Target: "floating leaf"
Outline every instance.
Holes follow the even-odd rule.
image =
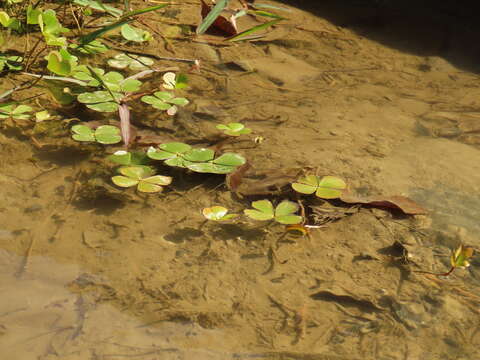
[[[128,24],[124,24],[121,28],[121,33],[124,38],[129,41],[140,42],[148,41],[151,37],[150,33],[144,30],[131,26]]]
[[[77,141],[86,142],[91,142],[95,141],[94,132],[91,128],[85,125],[74,125],[71,129],[73,133],[72,138]]]
[[[108,125],[102,125],[104,126],[99,126],[95,131],[95,137],[97,142],[104,144],[114,144],[119,142],[123,139],[122,138],[120,134],[120,129],[114,126]]]
[[[301,178],[297,182],[292,184],[292,188],[296,191],[301,193],[308,194],[316,193],[316,196],[326,199],[335,199],[340,197],[346,188],[346,183],[341,179],[337,177],[331,176],[325,176],[321,178],[315,175],[308,175]]]
[[[211,207],[203,208],[202,213],[206,219],[216,221],[225,221],[229,220],[238,216],[238,214],[226,214],[228,213],[228,209],[222,206],[213,206]]]
[[[214,164],[222,165],[235,167],[243,165],[246,163],[246,159],[240,155],[235,153],[224,153],[213,161]]]
[[[145,70],[155,62],[150,58],[131,54],[127,55],[128,54],[118,54],[113,58],[108,60],[109,66],[120,69],[128,68],[135,71]]]
[[[163,191],[163,186],[168,185],[173,181],[171,177],[159,175],[154,175],[152,168],[145,166],[124,166],[118,170],[122,175],[112,177],[112,181],[118,186],[123,187],[129,187],[137,185],[137,190],[141,192],[152,193]]]
[[[226,135],[233,136],[239,136],[243,134],[247,134],[251,133],[251,129],[247,128],[243,124],[239,123],[231,123],[224,125],[225,124],[220,124],[216,126],[217,129],[222,130],[223,130]]]
[[[199,148],[197,149],[193,149],[183,154],[183,158],[188,161],[193,162],[206,162],[214,159],[214,151],[210,149],[203,148]]]
[[[278,222],[284,224],[298,224],[303,221],[303,217],[298,215],[293,214],[298,211],[299,207],[296,203],[286,200],[282,201],[274,210],[272,203],[268,200],[261,200],[252,202],[252,207],[256,210],[250,209],[244,210],[244,213],[248,216],[256,220],[267,220],[274,219]]]
[[[260,201],[256,201],[252,202],[252,207],[256,210],[248,209],[244,210],[245,215],[256,220],[269,220],[274,218],[274,209],[272,203],[268,200],[258,200]]]

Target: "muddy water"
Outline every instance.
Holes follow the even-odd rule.
[[[247,208],[252,198],[239,199],[225,188],[221,177],[173,172],[174,184],[164,194],[145,197],[112,187],[102,154],[93,157],[90,151],[58,138],[22,136],[8,128],[0,136],[0,197],[0,348],[5,359],[224,359],[471,359],[479,357],[480,262],[474,258],[471,268],[456,271],[447,279],[413,272],[417,270],[440,272],[448,271],[450,250],[462,243],[479,248],[480,181],[480,91],[478,75],[457,66],[462,62],[448,62],[440,54],[426,56],[377,40],[381,30],[356,24],[345,28],[301,9],[292,9],[289,19],[261,41],[225,46],[208,37],[193,43],[174,38],[166,49],[159,37],[143,50],[177,57],[202,59],[203,72],[190,75],[191,89],[186,93],[193,104],[171,120],[132,104],[135,126],[169,138],[201,145],[215,144],[215,124],[240,120],[253,130],[253,135],[228,146],[247,157],[255,170],[277,174],[291,168],[314,167],[318,173],[336,175],[345,178],[352,190],[365,195],[405,195],[430,210],[427,216],[402,216],[386,210],[365,208],[346,216],[340,215],[304,238],[282,238],[282,227],[263,228],[244,219],[230,224],[204,224],[200,209],[219,203],[238,213]],[[196,23],[196,6],[186,4],[167,23],[150,19],[150,25],[162,31],[173,23]],[[93,114],[56,109],[86,121]],[[466,55],[460,51],[448,53],[450,59]],[[38,104],[45,106],[50,103],[42,98]],[[157,66],[172,66],[167,62],[158,62]]]

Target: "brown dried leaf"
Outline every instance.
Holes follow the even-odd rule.
[[[369,197],[362,197],[352,194],[348,193],[344,193],[340,198],[343,202],[350,203],[355,203],[377,207],[381,207],[394,209],[399,210],[408,215],[420,215],[427,214],[427,210],[422,207],[409,198],[402,196],[389,196],[385,197],[381,196]]]

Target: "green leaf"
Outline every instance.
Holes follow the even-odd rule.
[[[189,101],[185,98],[175,98],[169,101],[169,102],[173,104],[181,106],[185,106],[189,104]]]
[[[291,201],[285,200],[284,200],[276,207],[275,212],[275,218],[293,214],[299,210],[299,205],[296,203]]]
[[[123,176],[113,176],[112,179],[113,183],[118,186],[121,187],[129,187],[137,185],[139,182],[139,180],[136,180],[129,177]]]
[[[319,180],[318,176],[314,175],[307,175],[307,176],[300,178],[297,183],[293,183],[292,188],[296,191],[305,194],[313,194],[318,188],[319,184]]]
[[[125,69],[123,68],[129,67],[131,70],[138,71],[147,69],[149,66],[153,65],[154,61],[149,58],[131,54],[130,55],[124,54],[118,54],[113,58],[108,60],[109,66],[120,69]]]
[[[324,176],[320,181],[316,192],[316,196],[326,199],[332,199],[339,198],[347,187],[345,182],[340,178],[332,176]]]
[[[119,105],[115,102],[103,102],[105,103],[91,104],[87,104],[86,106],[91,109],[100,112],[105,112],[109,113],[110,112],[114,112],[118,110]]]
[[[168,176],[158,175],[154,175],[156,176],[151,176],[147,178],[146,178],[142,180],[148,183],[164,186],[171,184],[172,180],[172,178]]]
[[[190,163],[187,163],[185,166],[190,170],[201,173],[215,173],[215,165],[209,162],[194,162]]]
[[[91,142],[95,141],[94,132],[91,128],[85,125],[74,125],[71,129],[71,130],[74,134],[72,136],[73,139],[77,141],[87,142]]]
[[[142,84],[142,82],[136,79],[125,79],[121,84],[121,90],[124,92],[134,92],[139,90]]]
[[[170,143],[165,143],[160,145],[159,148],[166,151],[173,153],[180,154],[186,153],[187,151],[191,150],[191,146],[187,144],[178,142],[172,142]]]
[[[298,215],[285,215],[281,216],[275,217],[275,220],[280,223],[288,225],[297,224],[301,223],[303,221],[303,217]]]
[[[210,149],[202,148],[198,148],[200,149],[193,149],[184,154],[183,156],[185,160],[193,162],[204,162],[208,161],[213,160],[214,156],[214,151]]]
[[[153,193],[160,192],[163,190],[162,186],[154,184],[144,181],[140,181],[138,184],[137,189],[138,191],[146,193]]]
[[[228,213],[228,209],[222,206],[213,206],[211,207],[203,208],[202,213],[206,219],[216,221],[224,221],[229,220],[238,216],[238,214],[226,214]]]
[[[0,24],[5,27],[8,27],[10,24],[12,20],[9,15],[5,12],[4,11],[0,11]]]
[[[118,164],[123,165],[131,165],[132,163],[132,154],[129,152],[122,150],[118,150],[120,151],[117,151],[113,154],[107,157],[107,159]]]
[[[269,220],[270,220],[274,218],[273,214],[266,213],[258,210],[246,209],[244,210],[244,214],[253,219],[262,221]]]
[[[214,160],[213,163],[220,165],[233,166],[240,166],[245,164],[246,162],[245,158],[238,154],[234,153],[224,153],[219,157]]]
[[[204,33],[215,21],[220,14],[226,7],[228,4],[229,0],[219,0],[203,20],[201,24],[197,27],[196,32],[197,35],[200,35]]]
[[[150,167],[146,166],[126,166],[121,168],[117,170],[123,175],[133,179],[139,180],[152,176],[154,172],[153,171]]]
[[[227,39],[229,41],[237,41],[241,40],[247,36],[251,34],[259,31],[264,30],[271,26],[275,25],[277,23],[283,19],[276,19],[260,25],[255,26],[240,33],[234,36]]]
[[[95,131],[95,137],[97,141],[98,142],[104,144],[114,144],[120,142],[122,139],[120,133],[120,129],[114,126],[108,125],[103,125],[98,127]]]
[[[260,201],[255,201],[251,203],[252,207],[262,212],[270,214],[273,216],[274,212],[274,209],[272,203],[268,200],[258,200]]]
[[[124,38],[129,41],[139,42],[143,42],[147,40],[146,37],[147,32],[141,29],[126,24],[121,27],[121,33]]]

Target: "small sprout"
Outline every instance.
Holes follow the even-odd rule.
[[[128,187],[137,186],[137,190],[140,192],[151,193],[161,192],[163,190],[163,186],[168,185],[172,182],[172,178],[167,176],[155,175],[153,169],[147,166],[136,165],[138,166],[126,166],[122,167],[118,170],[121,175],[113,176],[112,180],[114,184],[120,187]]]
[[[183,89],[187,87],[188,87],[187,82],[188,80],[186,76],[187,75],[181,74],[176,75],[176,74],[172,72],[168,72],[163,75],[164,85],[163,83],[162,87],[169,90],[178,89]]]
[[[303,217],[298,215],[293,215],[300,209],[299,205],[293,202],[286,200],[282,201],[274,210],[272,203],[268,200],[260,200],[252,202],[252,207],[255,209],[248,209],[244,210],[245,215],[253,219],[262,221],[274,219],[277,222],[288,225],[295,224],[299,224],[303,222]]]
[[[470,266],[470,262],[469,259],[474,256],[474,251],[472,247],[465,246],[462,244],[460,244],[459,247],[452,251],[450,259],[451,267],[449,271],[445,273],[436,273],[425,271],[416,271],[414,272],[425,274],[429,274],[437,276],[441,276],[445,277],[450,275],[456,268],[461,268],[463,269]]]
[[[226,214],[228,213],[228,209],[224,207],[220,206],[213,206],[211,207],[203,208],[202,213],[206,219],[216,221],[226,221],[234,218],[238,216],[238,214]]]
[[[454,251],[452,251],[452,254],[450,259],[452,267],[455,268],[465,268],[470,266],[470,264],[469,259],[472,257],[474,252],[473,248],[461,245]]]
[[[301,178],[297,182],[292,184],[292,188],[296,191],[300,193],[307,194],[311,194],[315,193],[317,197],[325,199],[335,199],[340,197],[342,193],[346,188],[346,183],[340,178],[332,176],[325,176],[321,178],[315,175],[308,175]]]
[[[20,120],[24,120],[30,118],[30,114],[26,114],[27,112],[31,112],[33,110],[30,106],[24,105],[20,105],[15,107],[15,105],[10,103],[6,103],[8,104],[0,104],[0,119],[4,119],[11,118]]]
[[[121,33],[123,37],[124,38],[129,41],[140,42],[149,41],[152,37],[152,35],[147,31],[131,26],[127,24],[123,24],[121,28]]]
[[[100,126],[94,130],[89,127],[85,125],[74,125],[71,129],[73,133],[72,138],[77,141],[86,142],[91,142],[95,141],[102,144],[113,144],[117,143],[121,141],[120,129],[114,126],[108,125],[104,125]]]
[[[238,136],[251,133],[251,129],[250,128],[246,128],[243,124],[239,123],[230,123],[226,125],[222,124],[217,125],[216,128],[220,130],[223,130],[224,134],[231,136]]]
[[[117,55],[113,58],[108,60],[108,65],[114,68],[120,69],[124,69],[128,67],[130,69],[136,71],[146,70],[149,66],[153,65],[154,61],[149,58],[131,54],[127,55],[122,53]]]
[[[38,112],[35,113],[36,122],[41,122],[47,120],[51,118],[51,116],[46,109],[42,111]]]
[[[184,98],[177,98],[172,94],[168,92],[160,91],[154,93],[154,96],[148,95],[142,97],[141,100],[146,103],[151,105],[155,108],[161,110],[166,110],[168,115],[172,116],[175,115],[178,110],[177,105],[182,107],[188,105],[189,101]]]

